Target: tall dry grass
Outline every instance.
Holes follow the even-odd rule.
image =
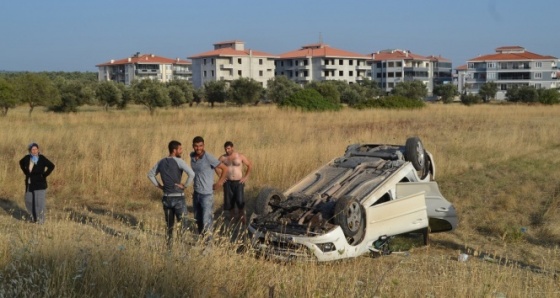
[[[278,109],[274,106],[213,108],[205,107],[159,110],[153,117],[140,107],[106,112],[93,108],[69,115],[35,111],[29,118],[24,107],[16,109],[0,119],[0,226],[0,284],[5,286],[0,295],[40,293],[36,296],[129,296],[262,297],[272,293],[278,296],[303,297],[328,296],[383,297],[454,296],[475,297],[505,294],[509,297],[553,297],[558,295],[558,279],[551,276],[560,268],[558,253],[560,213],[559,155],[560,107],[488,105],[467,107],[458,105],[430,105],[419,111],[356,110],[346,109],[340,112],[310,113]],[[436,158],[437,178],[443,193],[459,210],[461,225],[456,232],[434,235],[430,247],[384,258],[363,258],[325,264],[301,263],[286,265],[256,259],[249,253],[237,253],[237,244],[221,238],[209,256],[202,254],[200,245],[177,244],[170,254],[163,247],[163,221],[159,191],[145,178],[149,168],[167,153],[166,145],[172,138],[181,141],[187,150],[196,134],[205,137],[207,151],[219,156],[227,139],[254,162],[254,171],[246,189],[249,213],[255,194],[265,185],[285,189],[314,169],[341,154],[350,143],[377,142],[401,144],[410,136],[418,135]],[[17,164],[31,141],[39,142],[42,152],[58,166],[49,178],[47,224],[41,227],[23,222],[23,177]],[[473,255],[467,263],[456,262],[459,251]],[[216,193],[216,213],[220,211],[221,193]]]

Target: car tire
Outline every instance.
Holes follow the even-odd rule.
[[[270,205],[271,202],[276,204],[286,200],[286,198],[282,192],[277,189],[273,188],[265,188],[260,191],[256,201],[255,212],[258,215],[265,215],[273,211]]]
[[[405,147],[405,160],[411,162],[414,167],[417,171],[423,171],[425,168],[425,159],[426,154],[425,150],[421,141],[418,137],[412,137],[407,139]]]
[[[366,217],[364,207],[356,199],[351,196],[345,196],[345,197],[338,199],[335,206],[335,218],[336,224],[340,226],[350,245],[355,245],[360,243],[363,238],[365,233]]]

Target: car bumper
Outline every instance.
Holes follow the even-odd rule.
[[[258,230],[253,226],[249,225],[249,231],[252,236],[253,246],[260,253],[271,259],[286,261],[294,260],[303,261],[331,261],[346,258],[356,257],[369,251],[364,245],[352,246],[348,244],[341,228],[337,227],[324,234],[316,236],[299,236],[273,232],[268,232],[264,233]]]

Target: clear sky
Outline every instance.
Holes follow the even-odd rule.
[[[332,47],[363,54],[391,48],[406,49],[421,55],[440,55],[451,60],[454,68],[479,55],[492,53],[499,46],[518,45],[538,54],[560,57],[560,0],[383,0],[349,0],[343,1],[321,0],[224,0],[220,1],[158,0],[90,0],[4,0],[0,5],[0,70],[15,71],[97,71],[95,65],[114,59],[126,58],[137,52],[154,54],[170,58],[184,58],[213,49],[213,43],[231,40],[245,41],[245,48],[262,51],[276,55],[298,49],[302,46],[322,41]]]

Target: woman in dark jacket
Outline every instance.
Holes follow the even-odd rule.
[[[25,195],[25,203],[27,210],[30,214],[33,222],[44,223],[45,219],[46,205],[46,196],[47,182],[46,178],[54,170],[55,165],[44,156],[39,153],[39,147],[37,143],[33,143],[28,146],[29,154],[23,157],[19,162],[21,168],[25,176],[25,184],[26,188]]]

